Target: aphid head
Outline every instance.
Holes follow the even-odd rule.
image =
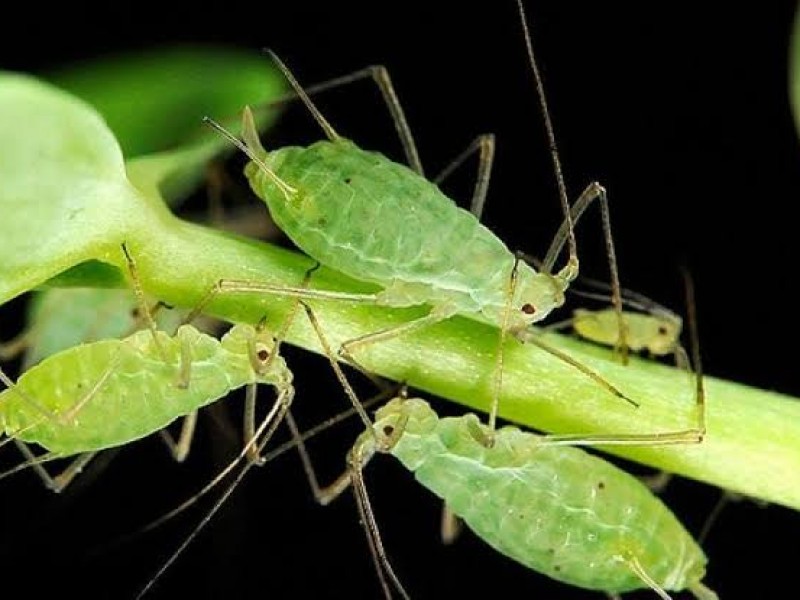
[[[274,384],[279,380],[291,382],[291,375],[277,348],[272,332],[262,325],[255,327],[245,324],[234,325],[221,341],[224,348],[233,355],[239,356],[241,360],[247,361],[255,376],[256,380],[260,383]]]
[[[547,273],[538,273],[525,264],[520,264],[516,285],[516,290],[512,307],[512,313],[509,317],[509,326],[511,330],[521,330],[547,317],[551,311],[564,304],[564,285],[560,279]]]
[[[682,330],[682,320],[678,317],[674,315],[659,315],[654,316],[650,321],[652,329],[651,333],[649,337],[650,341],[647,346],[648,351],[657,356],[668,354],[674,351],[679,342],[679,338]]]

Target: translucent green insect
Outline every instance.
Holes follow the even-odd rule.
[[[507,332],[524,341],[534,342],[604,385],[612,393],[634,404],[620,391],[581,364],[539,340],[531,328],[564,303],[564,293],[578,274],[578,259],[573,224],[593,201],[599,200],[617,310],[621,311],[616,263],[605,189],[597,183],[590,184],[570,209],[557,152],[552,152],[565,222],[555,236],[539,271],[524,262],[479,221],[485,198],[494,150],[493,137],[483,135],[454,164],[459,164],[470,151],[481,150],[481,166],[470,212],[460,208],[424,177],[414,142],[386,70],[380,67],[373,72],[394,117],[412,168],[393,162],[379,153],[366,151],[339,135],[315,106],[285,66],[273,54],[273,58],[329,138],[306,147],[287,147],[268,152],[261,146],[249,109],[244,111],[243,132],[244,144],[230,137],[252,160],[245,171],[254,192],[265,201],[276,224],[307,254],[324,265],[359,280],[381,286],[378,293],[355,294],[324,290],[301,290],[257,282],[221,280],[210,295],[220,292],[270,293],[320,299],[370,303],[390,307],[429,306],[429,313],[417,319],[343,343],[340,353],[355,363],[354,351],[460,314],[500,328],[500,348]],[[542,107],[551,148],[556,145],[539,74],[525,26],[525,36]],[[566,243],[570,258],[559,271],[553,268]],[[498,398],[496,393],[488,421],[492,429],[496,419]],[[502,375],[502,352],[498,352],[496,388]]]
[[[531,568],[574,586],[614,593],[649,587],[668,599],[666,590],[690,590],[701,600],[714,600],[717,595],[702,584],[706,559],[701,549],[669,510],[641,481],[600,458],[571,446],[588,445],[681,443],[669,436],[605,435],[534,435],[510,426],[496,431],[492,447],[484,443],[488,431],[475,414],[441,420],[425,401],[399,396],[378,411],[375,421],[358,439],[347,456],[348,471],[327,488],[320,486],[304,442],[310,435],[300,433],[290,413],[285,416],[294,441],[264,455],[268,461],[294,446],[299,451],[310,486],[318,502],[326,506],[353,484],[361,519],[386,597],[393,596],[388,579],[405,599],[409,597],[388,561],[368,497],[362,471],[375,453],[392,453],[416,474],[418,480],[437,494],[453,514],[465,521],[476,533],[497,550]],[[255,463],[247,463],[206,516],[145,587],[139,597],[148,591],[221,507]],[[186,509],[226,478],[244,457],[244,452],[198,494],[147,528],[151,529]],[[304,306],[339,378],[351,398],[356,397],[325,341],[324,331],[309,307]],[[704,396],[699,351],[695,343],[698,397]],[[267,442],[259,440],[256,451],[260,456]]]
[[[185,458],[193,435],[196,410],[227,395],[231,391],[247,385],[245,440],[249,440],[254,429],[255,393],[257,384],[268,384],[276,389],[278,396],[271,414],[278,417],[286,410],[294,395],[291,373],[279,353],[279,344],[264,326],[236,325],[220,340],[189,325],[181,325],[173,337],[157,330],[151,320],[149,329],[139,331],[123,339],[110,339],[78,345],[50,356],[21,375],[16,384],[0,370],[0,378],[8,388],[0,394],[0,429],[15,441],[48,486],[57,491],[62,490],[98,451],[122,445],[161,430],[177,418],[187,416],[178,443],[165,436],[177,460]],[[57,478],[51,478],[23,443],[35,443],[49,451],[45,459],[82,455]],[[128,261],[136,295],[143,307],[142,293],[133,260],[123,246]]]
[[[705,554],[669,509],[636,478],[605,461],[571,445],[576,439],[563,436],[540,436],[508,426],[497,431],[491,449],[481,443],[483,425],[474,413],[455,418],[439,418],[424,400],[397,398],[378,410],[373,431],[363,433],[348,455],[348,472],[327,489],[318,491],[319,501],[328,503],[352,483],[377,563],[381,564],[381,580],[387,575],[404,597],[408,597],[387,560],[367,494],[361,470],[376,453],[391,453],[415,474],[417,480],[441,498],[477,535],[501,553],[537,571],[570,585],[614,594],[650,587],[662,598],[669,598],[668,591],[689,590],[699,599],[712,600],[718,596],[702,583],[707,561]]]
[[[191,325],[182,325],[174,337],[161,332],[140,331],[123,340],[105,340],[77,346],[53,355],[26,372],[14,383],[4,374],[0,376],[8,388],[0,394],[0,423],[5,434],[16,440],[41,445],[55,457],[94,452],[128,443],[160,430],[179,417],[185,416],[241,387],[265,383],[276,388],[279,398],[276,407],[288,405],[294,394],[291,374],[281,357],[272,355],[276,348],[272,334],[247,325],[236,325],[220,340],[200,332]]]
[[[655,356],[661,356],[676,352],[680,344],[680,337],[682,329],[682,321],[678,316],[671,313],[656,313],[648,314],[629,311],[623,311],[623,320],[625,324],[627,348],[635,352],[646,351]],[[612,309],[608,308],[597,310],[577,309],[573,311],[572,326],[578,335],[596,343],[616,347],[620,343],[617,313]]]

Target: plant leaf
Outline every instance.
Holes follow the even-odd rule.
[[[286,87],[283,77],[262,54],[235,49],[210,46],[174,46],[127,54],[114,55],[81,63],[49,74],[47,79],[93,105],[116,135],[126,157],[133,157],[162,151],[211,138],[201,120],[205,115],[219,120],[238,117],[244,103],[256,104],[273,99],[284,92]],[[278,114],[274,111],[259,124],[266,128]]]

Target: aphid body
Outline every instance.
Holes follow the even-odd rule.
[[[415,474],[416,479],[435,493],[479,536],[498,551],[539,572],[566,583],[589,589],[616,594],[648,586],[635,569],[639,568],[664,590],[690,590],[701,599],[717,598],[702,582],[707,560],[703,552],[669,509],[634,477],[603,460],[573,446],[547,445],[547,438],[510,427],[498,429],[491,449],[476,440],[475,431],[483,426],[474,413],[457,418],[439,418],[426,402],[418,399],[394,400],[378,411],[374,428],[378,441],[370,433],[362,434],[351,452],[351,463],[360,467],[376,451],[390,452]]]
[[[272,336],[249,325],[236,325],[220,340],[201,332],[189,325],[182,325],[173,338],[161,331],[139,331],[122,340],[104,340],[72,347],[49,357],[20,376],[16,384],[0,393],[0,424],[6,435],[25,442],[34,442],[61,456],[99,450],[128,443],[162,429],[174,420],[218,399],[235,389],[250,384],[262,383],[274,386],[280,392],[292,394],[292,376],[281,356],[271,357],[275,345]],[[181,382],[182,364],[190,369],[185,384]]]
[[[377,152],[364,151],[348,140],[341,138],[330,141],[321,141],[306,147],[285,147],[267,153],[260,147],[259,157],[279,178],[297,191],[288,197],[256,163],[251,162],[245,170],[252,188],[267,204],[274,221],[303,251],[323,264],[358,279],[383,286],[376,302],[389,306],[433,305],[443,319],[457,313],[500,326],[508,299],[508,285],[516,256],[470,212],[460,208],[433,184],[406,166],[393,162]],[[573,277],[571,264],[555,275],[537,272],[527,264],[520,264],[508,328],[514,332],[544,318],[564,301],[564,291]]]
[[[647,351],[656,356],[661,356],[675,352],[680,343],[679,339],[682,331],[682,320],[676,314],[664,312],[642,313],[631,311],[623,311],[622,316],[626,329],[626,344],[629,349],[635,352]],[[619,320],[615,309],[608,308],[599,310],[576,309],[573,313],[572,325],[578,335],[595,343],[616,347],[619,343]]]

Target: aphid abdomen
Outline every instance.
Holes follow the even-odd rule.
[[[16,386],[26,397],[11,388],[0,393],[0,412],[5,432],[27,442],[35,442],[51,451],[66,455],[108,448],[135,440],[157,431],[176,419],[223,396],[230,390],[254,379],[245,356],[232,355],[220,346],[217,340],[190,327],[183,327],[174,339],[161,332],[157,333],[165,358],[156,347],[149,331],[140,331],[123,340],[106,340],[74,347],[49,357],[22,375]],[[178,386],[181,338],[188,340],[191,350],[191,380],[186,390]],[[96,387],[88,402],[70,419],[63,416]],[[30,402],[31,398],[53,413],[47,417]]]
[[[361,150],[348,140],[318,142],[306,148],[283,148],[270,153],[266,161],[286,183],[300,191],[299,199],[290,202],[252,162],[246,170],[252,186],[268,203],[270,212],[278,225],[303,251],[324,264],[360,280],[374,282],[386,287],[390,284],[408,284],[420,294],[429,296],[421,301],[437,301],[437,290],[445,290],[448,301],[461,294],[466,311],[476,310],[473,304],[485,302],[481,295],[489,294],[491,302],[503,292],[514,258],[504,244],[469,213],[459,208],[434,185],[404,166],[390,161],[380,154]]]
[[[536,436],[509,427],[497,432],[494,448],[488,449],[476,441],[471,431],[480,426],[477,417],[470,415],[459,419],[443,418],[432,428],[428,419],[423,432],[415,433],[413,416],[393,453],[401,459],[421,483],[433,491],[484,540],[500,552],[537,571],[575,586],[610,592],[621,592],[647,587],[625,561],[634,558],[653,579],[667,590],[681,590],[703,578],[706,560],[703,552],[673,515],[641,482],[607,462],[574,447],[536,447]]]

